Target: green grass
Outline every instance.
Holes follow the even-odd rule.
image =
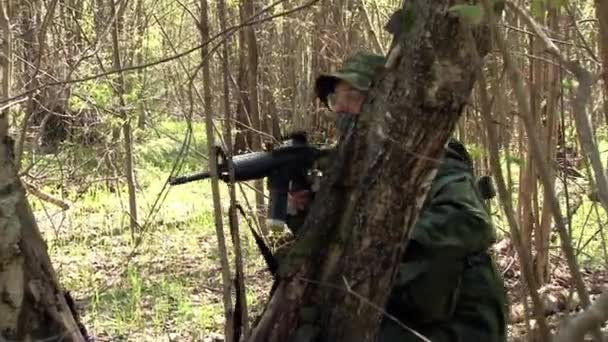
[[[151,132],[136,145],[136,170],[139,187],[137,195],[138,211],[140,224],[145,224],[145,231],[134,234],[145,237],[140,245],[135,246],[129,229],[127,190],[123,183],[114,193],[105,190],[104,183],[95,184],[82,193],[70,182],[59,188],[48,182],[42,189],[71,203],[70,209],[65,211],[30,196],[42,233],[48,243],[51,259],[63,286],[72,292],[89,333],[101,341],[155,341],[173,339],[181,341],[199,341],[212,332],[221,333],[223,318],[222,283],[209,180],[171,187],[159,206],[153,208],[177,157],[186,125],[168,121],[159,123],[159,134]],[[249,233],[241,222],[249,306],[258,311],[269,289],[269,276]],[[183,173],[196,172],[206,167],[206,162],[191,151],[183,165]],[[204,126],[197,124],[195,128],[197,139],[192,147],[205,155]],[[55,170],[59,168],[50,158],[37,166],[40,170],[47,169]],[[98,165],[91,161],[79,173],[88,176]],[[228,195],[226,187],[221,185],[224,210],[227,204]],[[231,265],[234,272],[234,260],[231,253]],[[168,136],[179,137],[177,142]],[[82,151],[79,157],[91,152]],[[226,233],[226,239],[229,244],[230,236]]]

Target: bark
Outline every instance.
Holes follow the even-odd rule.
[[[18,170],[21,165],[21,159],[28,131],[30,124],[38,125],[39,145],[55,149],[58,142],[64,139],[67,133],[61,118],[54,113],[65,113],[65,106],[62,106],[60,99],[61,90],[56,87],[49,87],[38,93],[33,92],[29,94],[26,112],[23,121],[16,147],[16,163]],[[42,21],[41,16],[42,9],[40,0],[22,4],[21,23],[22,30],[25,34],[24,45],[24,59],[23,66],[27,80],[27,89],[31,91],[39,86],[46,75],[41,75],[41,70],[47,69],[45,64],[46,33],[52,21],[58,0],[53,0],[49,5],[48,11]]]
[[[84,341],[78,322],[67,302],[63,291],[60,286],[48,255],[46,245],[41,236],[33,214],[25,195],[25,189],[18,179],[11,156],[12,152],[7,141],[6,132],[0,132],[0,188],[3,189],[0,199],[1,204],[0,233],[0,262],[3,266],[0,272],[0,290],[3,300],[0,304],[0,339],[16,340],[21,341],[27,340],[58,339],[62,336],[64,341]]]
[[[94,0],[94,12],[93,16],[96,39],[99,44],[103,44],[102,39],[104,39],[106,27],[108,22],[107,20],[112,16],[107,13],[106,2],[103,0]]]
[[[263,64],[261,75],[262,93],[262,114],[265,131],[269,133],[274,139],[279,139],[281,135],[278,112],[273,91],[278,83],[275,75],[272,71],[273,67],[276,65],[273,59],[274,50],[269,48],[262,48],[263,58],[262,56]],[[273,44],[276,38],[276,26],[272,24],[268,31],[268,41],[267,45]]]
[[[343,59],[340,57],[347,55],[349,47],[348,43],[348,35],[347,31],[345,27],[345,18],[346,14],[345,7],[345,0],[331,0],[327,2],[331,9],[333,25],[332,30],[334,33],[333,37],[334,39],[334,45],[333,58],[338,58]]]
[[[525,187],[526,195],[524,202],[524,213],[522,227],[524,230],[524,238],[525,246],[528,250],[533,251],[535,246],[532,241],[533,232],[537,232],[539,228],[537,222],[536,217],[539,212],[535,206],[538,196],[538,171],[532,158],[532,154],[528,152],[527,157],[526,172],[527,184],[522,182],[522,187]],[[541,74],[542,64],[538,62],[535,58],[529,58],[529,67],[528,82],[531,120],[536,128],[534,131],[539,133],[540,114],[539,116],[540,100],[542,93],[540,88],[542,85],[542,79]],[[529,36],[529,53],[533,55],[538,55],[538,44],[534,36]],[[545,18],[542,13],[539,19]],[[545,6],[541,3],[541,7]]]
[[[312,51],[321,51],[325,50],[327,25],[327,19],[324,4],[320,4],[316,9],[314,13],[314,30],[312,38],[311,47]],[[311,66],[313,79],[316,79],[321,71],[329,70],[329,63],[327,59],[327,52],[321,53],[313,53]],[[318,101],[313,101],[314,110],[309,115],[313,116],[311,131],[326,132],[329,130],[322,128],[326,119],[319,114],[321,113]],[[314,93],[312,89],[309,92]]]
[[[401,20],[397,20],[396,37],[387,61],[388,71],[377,76],[355,129],[338,144],[334,166],[323,183],[300,236],[281,266],[277,287],[249,341],[371,341],[376,334],[382,313],[375,308],[384,306],[393,283],[399,260],[407,244],[406,240],[438,166],[436,162],[469,96],[480,66],[471,63],[471,56],[464,46],[459,20],[445,11],[453,1],[407,1],[405,10],[413,14],[411,25],[404,27]],[[483,25],[475,28],[475,35],[482,57],[488,52],[488,35]]]
[[[534,218],[533,220],[534,211],[532,205],[535,192],[536,179],[531,154],[527,151],[521,148],[521,158],[526,161],[520,175],[519,184],[521,185],[519,191],[520,220],[522,229],[522,237],[524,245],[527,250],[532,251],[532,232],[534,229]],[[520,134],[520,146],[525,146],[524,135]],[[520,132],[524,132],[523,127]]]

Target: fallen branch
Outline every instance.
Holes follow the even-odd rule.
[[[43,201],[48,202],[57,206],[64,210],[68,210],[70,208],[70,204],[63,200],[46,193],[41,190],[34,185],[23,180],[22,181],[26,187],[29,193],[33,195]]]
[[[600,325],[604,322],[608,320],[608,291],[604,291],[597,300],[584,311],[574,318],[563,328],[560,331],[557,335],[554,341],[559,342],[582,341],[586,333]]]

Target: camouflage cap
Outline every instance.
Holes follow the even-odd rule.
[[[355,88],[364,91],[368,90],[374,77],[377,73],[379,69],[383,67],[385,62],[385,57],[380,55],[366,52],[358,52],[345,60],[341,68],[329,74],[323,74],[317,78],[315,85],[317,95],[323,103],[327,104],[327,95],[333,91],[337,83],[341,80],[346,82]]]

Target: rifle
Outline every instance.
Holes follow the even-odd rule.
[[[266,221],[269,226],[282,226],[286,224],[287,214],[287,199],[289,191],[310,190],[312,186],[310,173],[320,159],[329,155],[332,149],[322,148],[309,144],[305,133],[299,132],[290,134],[287,138],[281,139],[278,147],[273,147],[268,151],[260,151],[237,155],[232,158],[232,164],[234,172],[234,180],[238,182],[264,178],[267,178],[267,184],[270,194],[269,213]],[[215,163],[219,179],[225,182],[230,182],[229,165],[224,152],[219,146],[217,150]],[[172,185],[183,184],[193,181],[205,179],[211,177],[210,172],[206,171],[192,175],[173,178],[168,182]]]

